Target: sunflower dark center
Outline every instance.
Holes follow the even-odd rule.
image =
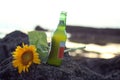
[[[31,63],[33,59],[33,52],[31,51],[27,51],[25,52],[24,52],[21,58],[22,58],[22,62],[24,65],[28,65],[30,61]]]

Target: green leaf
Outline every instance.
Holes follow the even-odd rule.
[[[37,49],[37,51],[39,54],[40,58],[43,63],[46,63],[48,56],[49,47],[48,46],[46,33],[41,31],[32,31],[28,33],[28,34],[30,45],[35,45]]]

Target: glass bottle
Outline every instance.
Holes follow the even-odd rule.
[[[52,40],[50,53],[48,58],[47,63],[48,64],[56,66],[60,66],[61,65],[64,54],[65,45],[67,37],[66,30],[66,16],[67,16],[66,12],[61,12],[58,26],[55,32],[53,33]]]

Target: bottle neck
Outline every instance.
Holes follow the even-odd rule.
[[[66,29],[66,25],[65,21],[61,20],[60,19],[58,26],[57,30],[58,29],[61,30],[65,30]]]
[[[66,19],[67,13],[65,12],[61,12],[59,21],[58,28],[57,29],[61,30],[65,30],[66,28]]]
[[[62,23],[66,25],[66,16],[67,16],[66,12],[61,12],[60,17],[59,21],[60,19],[59,23]]]

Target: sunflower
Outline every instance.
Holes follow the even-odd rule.
[[[30,46],[26,45],[23,44],[21,48],[21,46],[17,46],[16,50],[13,52],[13,62],[12,60],[13,67],[18,68],[18,72],[21,73],[23,70],[24,72],[27,71],[28,73],[28,68],[30,67],[32,63],[39,64],[40,64],[41,61],[40,61],[38,53],[37,54],[35,46],[31,45]]]

